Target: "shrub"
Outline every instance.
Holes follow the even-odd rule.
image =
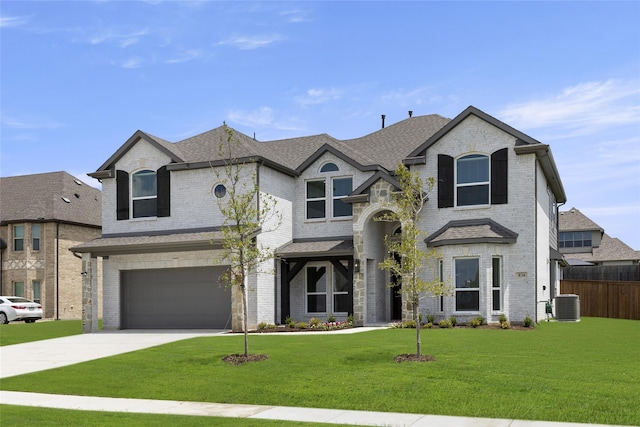
[[[426,317],[428,323],[434,323],[435,317],[433,314],[428,314]]]
[[[310,319],[309,324],[312,328],[316,328],[323,323],[319,318],[314,317]]]
[[[485,319],[481,316],[477,316],[469,321],[469,326],[476,328],[481,325],[482,325]]]
[[[258,329],[261,330],[266,329],[267,325],[267,323],[265,322],[260,322],[258,325]]]
[[[500,328],[503,329],[510,329],[510,323],[507,321],[503,321],[505,322],[500,322]]]
[[[452,322],[450,320],[446,319],[439,321],[439,327],[442,328],[452,328],[453,326]]]
[[[292,318],[288,316],[285,320],[285,324],[289,327],[291,328],[295,328],[297,322]]]
[[[416,322],[413,320],[407,320],[402,323],[402,328],[416,328]],[[431,323],[430,321],[429,323]]]
[[[454,316],[450,316],[449,320],[451,323],[453,327],[457,326],[457,318]]]
[[[295,323],[295,327],[299,329],[306,329],[310,326],[309,325],[307,322],[302,321]]]
[[[499,317],[499,322],[502,323],[508,322],[507,316],[505,314],[501,314]]]
[[[266,327],[266,329],[276,329],[276,325],[274,324],[267,324]]]
[[[433,323],[429,322],[427,323],[423,326],[427,329],[432,329],[433,327]]]
[[[348,323],[352,325],[353,323],[353,315],[351,314],[349,314],[347,318],[347,323]]]
[[[334,316],[333,315],[329,315],[327,319],[327,321],[331,323],[336,322],[336,320]]]
[[[527,315],[524,319],[523,323],[524,327],[528,328],[532,326],[533,322],[533,320],[528,316]]]

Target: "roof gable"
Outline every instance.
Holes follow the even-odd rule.
[[[516,242],[518,234],[503,226],[489,218],[465,220],[457,220],[451,221],[424,240],[428,247],[435,247],[449,245],[465,244],[484,243],[491,243],[508,244]]]

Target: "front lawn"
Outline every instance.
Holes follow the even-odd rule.
[[[81,320],[66,320],[50,321],[46,320],[28,324],[23,322],[13,322],[8,324],[0,325],[0,346],[16,344],[42,340],[80,334],[82,333],[82,324]]]
[[[466,329],[432,329],[423,331],[423,352],[437,357],[435,362],[395,364],[393,356],[415,351],[415,330],[389,329],[346,335],[317,333],[309,335],[250,335],[251,352],[269,354],[269,360],[234,367],[221,361],[223,356],[242,351],[242,336],[201,337],[53,370],[3,379],[1,389],[49,393],[234,403],[350,409],[497,418],[506,418],[612,424],[640,425],[640,407],[637,403],[640,390],[640,321],[616,319],[584,318],[578,323],[543,323],[534,330]]]

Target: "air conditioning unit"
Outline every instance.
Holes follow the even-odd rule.
[[[555,316],[556,320],[561,321],[569,321],[576,322],[580,321],[580,303],[578,295],[570,294],[566,294],[562,295],[557,295],[555,299]]]

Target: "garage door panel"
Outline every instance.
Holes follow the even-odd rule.
[[[209,268],[194,268],[151,270],[134,270],[121,272],[122,306],[122,327],[126,329],[177,329],[228,328],[230,324],[231,300],[231,292],[219,283],[219,277],[224,273],[224,268],[207,267]]]

